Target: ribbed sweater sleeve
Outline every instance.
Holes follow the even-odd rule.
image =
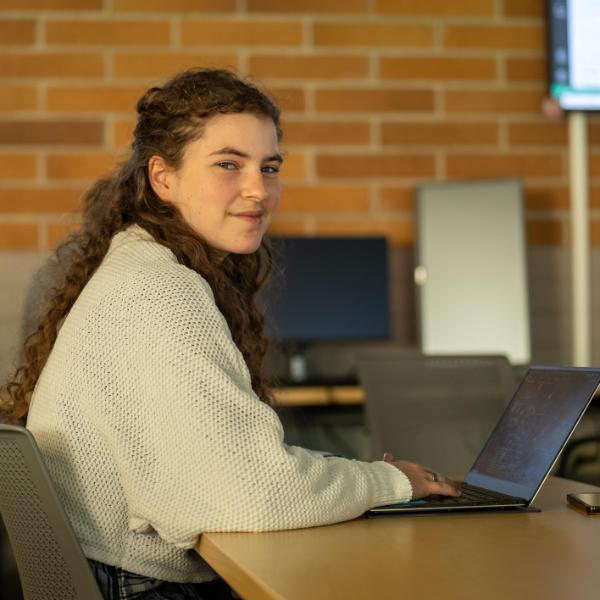
[[[332,457],[326,458],[306,449],[284,445],[282,426],[275,412],[253,393],[244,359],[232,340],[227,323],[215,304],[210,286],[195,272],[174,262],[146,262],[138,268],[145,243],[118,250],[105,267],[104,274],[128,272],[127,278],[102,287],[102,278],[91,285],[84,300],[93,306],[85,320],[86,337],[95,342],[80,346],[82,375],[94,389],[94,400],[87,405],[87,414],[112,450],[128,508],[130,528],[141,533],[153,528],[164,540],[184,549],[192,546],[203,531],[258,531],[298,528],[332,523],[357,517],[373,506],[409,499],[412,491],[407,477],[391,465],[381,462],[370,463]],[[94,289],[102,290],[102,302],[95,301]]]

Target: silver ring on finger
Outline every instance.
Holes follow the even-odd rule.
[[[440,481],[440,477],[438,473],[432,470],[428,469],[425,471],[430,475],[432,483],[433,482],[438,482]]]

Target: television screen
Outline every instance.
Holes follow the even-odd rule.
[[[548,59],[550,95],[555,98],[564,110],[600,111],[600,2],[596,0],[548,0]]]
[[[271,339],[280,342],[299,342],[389,339],[390,333],[387,240],[381,237],[272,237],[275,271],[272,282],[262,300],[264,305],[267,334]]]

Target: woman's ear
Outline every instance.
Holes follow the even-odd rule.
[[[148,177],[152,188],[156,195],[162,200],[168,202],[175,202],[174,182],[174,170],[168,166],[164,159],[154,154],[148,161]]]

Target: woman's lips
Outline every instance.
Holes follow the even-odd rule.
[[[248,222],[255,224],[260,224],[262,220],[264,213],[239,213],[232,215],[242,219]]]

